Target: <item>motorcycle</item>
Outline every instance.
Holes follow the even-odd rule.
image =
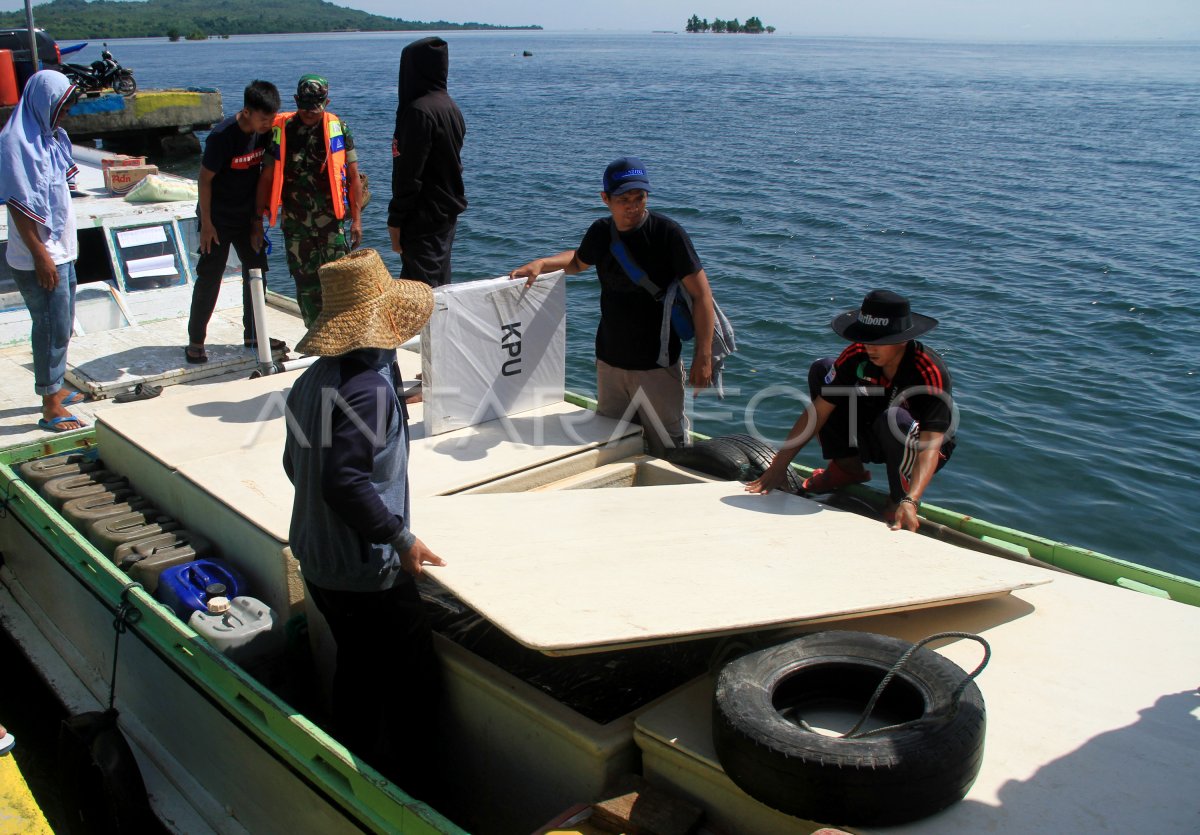
[[[133,95],[138,88],[131,69],[122,67],[105,47],[100,59],[89,65],[66,63],[60,65],[61,71],[85,93],[102,90],[110,87],[116,92],[125,96]]]

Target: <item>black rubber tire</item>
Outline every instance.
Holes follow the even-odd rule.
[[[747,454],[738,446],[718,438],[699,441],[691,446],[671,449],[667,451],[666,458],[670,463],[729,481],[741,481],[750,480],[748,477],[751,467]]]
[[[137,90],[137,84],[132,74],[121,73],[117,76],[113,83],[113,87],[114,91],[122,95],[127,96],[133,95]]]
[[[746,454],[750,467],[746,481],[755,480],[763,474],[777,453],[776,449],[770,445],[758,439],[746,434],[720,436],[719,440],[735,445]],[[788,467],[785,484],[778,489],[795,494],[803,493],[802,484],[803,480],[795,470]]]
[[[967,674],[943,656],[925,648],[918,649],[884,691],[873,715],[889,725],[916,718],[906,726],[857,739],[843,739],[806,730],[787,716],[838,706],[852,713],[860,713],[887,671],[912,644],[906,641],[866,632],[832,631],[813,634],[733,660],[720,673],[714,694],[713,737],[719,760],[730,779],[751,796],[776,809],[807,820],[842,826],[889,826],[924,818],[960,800],[973,784],[982,762],[986,719],[982,694],[972,681],[954,710],[951,696]]]
[[[60,728],[57,763],[59,802],[73,822],[68,828],[70,832],[104,833],[129,833],[158,831],[134,754],[117,725],[117,710],[78,714],[64,720]]]
[[[73,67],[66,64],[61,64],[58,68],[68,79],[70,82],[80,88],[80,92],[85,92],[88,88],[87,80],[82,76],[80,72]]]

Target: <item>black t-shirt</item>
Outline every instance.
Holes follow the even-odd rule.
[[[863,345],[855,343],[846,348],[838,358],[825,382],[827,387],[856,387],[859,426],[868,426],[891,405],[905,405],[923,431],[947,432],[951,424],[951,379],[942,357],[916,340],[910,342],[893,379],[888,381],[880,368],[871,362]],[[829,393],[823,388],[820,395],[836,405],[846,404],[849,396]],[[884,387],[881,395],[866,395],[866,387]]]
[[[271,138],[271,132],[260,134],[243,132],[237,123],[236,116],[231,116],[216,125],[206,139],[201,165],[215,174],[212,182],[211,217],[215,227],[245,228],[255,215],[256,192],[264,154]]]
[[[615,367],[627,370],[645,370],[658,368],[663,305],[630,278],[610,251],[612,218],[608,217],[593,222],[575,253],[582,262],[596,267],[601,286],[601,317],[596,336],[596,354],[599,359]],[[632,257],[654,284],[664,291],[673,282],[700,271],[701,265],[688,234],[673,220],[651,211],[641,225],[634,230],[620,233],[620,238]],[[680,340],[672,328],[669,344],[669,360],[672,364],[678,360],[681,348]]]

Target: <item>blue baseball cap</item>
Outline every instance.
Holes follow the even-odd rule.
[[[631,190],[638,189],[650,192],[650,186],[648,174],[644,165],[640,159],[633,157],[622,157],[609,164],[604,172],[603,183],[603,191],[612,197]]]

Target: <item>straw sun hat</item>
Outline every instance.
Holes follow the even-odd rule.
[[[422,282],[393,278],[375,249],[361,249],[319,268],[322,293],[322,312],[296,348],[300,353],[324,356],[335,356],[360,348],[395,348],[419,333],[431,315],[433,308],[433,290]]]

